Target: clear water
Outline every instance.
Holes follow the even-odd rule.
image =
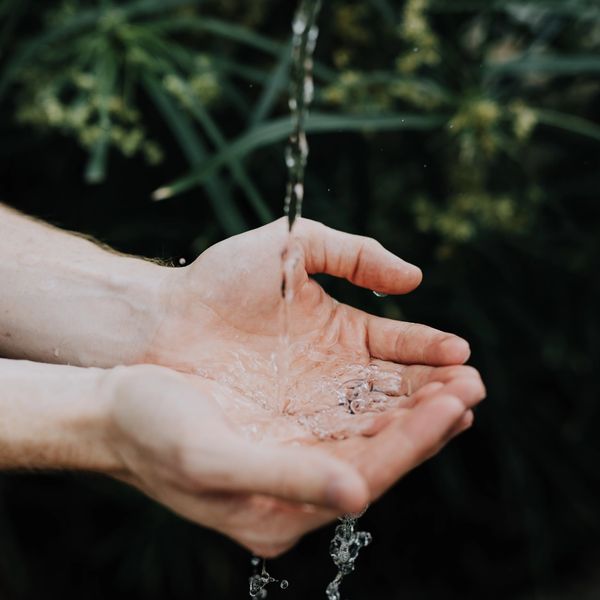
[[[273,583],[279,583],[279,587],[282,589],[286,589],[289,587],[289,583],[286,579],[278,580],[272,577],[266,570],[266,561],[258,557],[253,557],[251,563],[254,569],[254,573],[249,580],[249,594],[251,598],[257,598],[262,599],[267,597],[267,586]]]
[[[323,371],[336,374],[321,379],[315,376],[314,369],[306,381],[312,382],[312,388],[290,390],[289,381],[304,381],[295,370],[294,357],[300,354],[305,358],[310,357],[312,348],[294,348],[291,340],[290,331],[294,293],[295,272],[302,260],[302,250],[294,238],[294,224],[301,215],[304,196],[304,179],[309,153],[305,124],[314,93],[313,72],[313,56],[318,37],[317,20],[322,0],[300,0],[293,22],[292,65],[289,105],[293,127],[285,152],[285,159],[288,175],[284,208],[288,229],[287,241],[281,255],[281,333],[278,350],[273,357],[277,391],[276,407],[270,407],[261,399],[253,403],[253,411],[258,406],[267,411],[261,425],[251,420],[249,435],[259,438],[268,435],[282,441],[300,440],[305,436],[321,439],[341,438],[359,434],[370,423],[360,418],[396,406],[401,406],[410,401],[410,394],[401,373],[382,369],[367,356],[350,355],[335,369],[328,368]],[[326,590],[327,600],[340,600],[339,588],[343,577],[352,572],[360,550],[371,543],[371,534],[354,530],[359,515],[347,515],[341,518],[330,545],[330,555],[339,571]],[[267,586],[278,582],[283,590],[289,586],[286,580],[278,581],[268,573],[264,559],[252,558],[254,572],[249,581],[249,592],[251,598],[267,598]],[[315,370],[325,364],[331,368],[330,358],[317,352],[314,362]],[[322,406],[314,402],[314,398],[326,398]],[[235,411],[244,420],[244,411]],[[375,291],[378,298],[386,295]],[[307,397],[311,410],[306,410]],[[337,352],[335,360],[341,361]]]
[[[289,334],[290,308],[294,295],[294,271],[301,255],[298,246],[294,243],[292,232],[295,221],[301,214],[304,195],[304,176],[309,151],[304,124],[313,98],[314,86],[312,74],[313,66],[313,56],[318,36],[317,18],[321,7],[321,0],[300,0],[292,25],[293,38],[292,43],[292,67],[289,104],[293,126],[293,130],[284,154],[288,173],[288,180],[284,205],[284,213],[287,217],[289,234],[286,246],[282,253],[282,332],[279,351],[276,357],[276,371],[278,383],[278,407],[280,414],[289,414],[290,404],[287,392],[288,374],[290,370]],[[254,573],[250,579],[250,596],[263,598],[267,596],[267,586],[277,581],[267,573],[264,559],[261,571]],[[288,588],[288,582],[283,580],[279,586],[283,589]]]
[[[338,570],[336,576],[326,588],[326,592],[327,600],[340,600],[340,586],[342,581],[345,576],[353,572],[355,568],[355,562],[361,550],[372,542],[372,537],[370,533],[361,531],[356,531],[355,526],[360,515],[347,515],[340,518],[340,522],[336,527],[334,536],[330,544],[329,552],[332,559]]]
[[[292,66],[289,104],[293,125],[293,130],[286,149],[285,159],[288,170],[288,180],[284,208],[284,212],[287,218],[290,232],[296,219],[301,215],[302,203],[304,196],[304,176],[309,150],[305,129],[305,123],[309,108],[314,96],[313,67],[313,56],[318,37],[317,19],[321,6],[321,0],[301,0],[292,23],[293,38],[292,43]]]

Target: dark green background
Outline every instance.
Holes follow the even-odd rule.
[[[342,282],[324,281],[335,297],[376,313],[426,323],[462,334],[472,342],[472,364],[481,370],[490,394],[476,414],[476,426],[432,461],[404,479],[360,521],[375,537],[344,589],[348,598],[586,600],[600,597],[599,399],[600,331],[599,240],[600,142],[600,7],[596,1],[427,2],[418,34],[401,28],[412,17],[403,1],[325,1],[317,57],[324,70],[317,80],[316,112],[360,119],[403,114],[407,123],[312,134],[304,215],[344,230],[373,236],[402,257],[423,267],[424,285],[409,297],[380,299]],[[236,25],[275,43],[270,52],[245,42],[238,28],[229,37],[213,32],[176,31],[164,39],[168,57],[170,44],[211,56],[220,90],[215,98],[198,96],[229,143],[249,131],[248,116],[270,86],[275,90],[263,122],[286,115],[285,84],[271,77],[284,52],[294,5],[272,1],[182,2],[128,2],[35,2],[0,1],[0,200],[58,225],[92,235],[122,251],[170,260],[189,259],[242,224],[251,229],[262,222],[248,201],[249,185],[237,185],[227,167],[209,174],[229,203],[233,221],[216,213],[206,186],[199,186],[162,203],[150,202],[152,191],[189,171],[185,143],[142,82],[148,73],[165,88],[163,74],[147,64],[135,71],[131,104],[138,109],[147,135],[163,149],[164,161],[150,166],[138,154],[128,159],[114,147],[105,155],[101,138],[83,149],[69,127],[24,123],[18,108],[36,103],[35,91],[57,82],[78,62],[78,40],[102,35],[120,70],[131,49],[116,30],[97,19],[114,7],[143,9],[117,18],[143,27],[169,15]],[[5,474],[0,477],[0,599],[27,600],[78,596],[86,599],[245,598],[250,557],[228,540],[183,521],[120,484],[80,475]],[[290,580],[288,591],[272,590],[272,598],[320,598],[334,570],[327,553],[330,528],[306,537],[291,553],[271,563],[272,575]],[[239,157],[254,188],[273,216],[280,215],[285,181],[282,139]],[[208,155],[219,152],[209,130],[172,97],[171,113],[189,120],[192,142],[205,144]],[[533,112],[537,125],[520,137],[514,131],[514,105]],[[90,23],[39,45],[24,46],[84,15]],[[415,47],[427,57],[423,64],[395,66],[397,57],[411,56]],[[186,80],[194,75],[185,60],[166,64]],[[67,106],[76,95],[69,83],[57,93]],[[498,48],[509,48],[511,63],[497,67]],[[99,183],[88,184],[91,153]],[[77,68],[101,75],[94,60]],[[509,198],[509,217],[495,209]],[[457,198],[471,197],[466,209]],[[120,95],[121,81],[110,93]]]

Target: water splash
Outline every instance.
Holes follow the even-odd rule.
[[[326,589],[327,600],[340,600],[340,586],[344,577],[354,571],[355,566],[355,562],[361,550],[372,542],[372,537],[370,533],[361,531],[356,531],[355,527],[358,519],[364,512],[359,515],[346,515],[340,518],[340,524],[337,525],[334,536],[330,544],[329,552],[332,559],[339,571]]]
[[[254,573],[249,579],[249,593],[251,598],[256,598],[263,599],[267,597],[267,586],[273,583],[279,583],[279,586],[283,591],[289,587],[289,583],[286,579],[278,580],[272,577],[266,570],[266,560],[258,557],[253,557],[251,560],[251,564],[254,569]],[[257,568],[261,566],[260,570]]]
[[[284,212],[288,219],[288,225],[290,232],[295,221],[301,214],[304,191],[304,176],[309,150],[305,129],[305,122],[314,94],[313,69],[313,56],[319,33],[316,22],[321,6],[321,0],[300,0],[292,25],[293,36],[292,45],[292,67],[289,104],[293,126],[286,150],[285,160],[288,171],[288,180],[284,208]]]

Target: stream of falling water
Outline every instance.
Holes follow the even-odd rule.
[[[307,116],[314,94],[313,69],[313,57],[318,37],[317,19],[321,8],[321,0],[300,0],[292,25],[293,32],[291,77],[289,103],[293,128],[285,152],[285,160],[288,171],[288,179],[283,212],[287,218],[288,236],[282,255],[282,331],[277,361],[278,389],[278,402],[281,413],[285,414],[288,408],[287,389],[290,356],[290,307],[294,297],[294,273],[300,258],[300,250],[293,237],[294,224],[301,215],[304,196],[304,179],[309,151],[305,128]],[[360,550],[372,541],[371,533],[354,530],[359,515],[345,515],[340,520],[330,545],[329,552],[338,572],[326,589],[327,600],[340,600],[340,585],[343,577],[352,572]],[[254,556],[252,563],[254,572],[249,581],[249,592],[251,598],[267,598],[267,586],[273,583],[279,583],[282,590],[289,586],[286,580],[277,580],[267,572],[265,560]],[[358,394],[353,386],[351,399],[343,397],[340,403],[347,402],[350,413],[359,412],[354,405],[359,400],[367,402],[366,392]],[[377,296],[385,296],[375,291]],[[347,389],[342,392],[347,396]]]
[[[317,21],[321,6],[321,0],[301,0],[292,24],[293,37],[292,44],[292,60],[289,105],[293,127],[286,150],[285,159],[288,170],[288,180],[283,212],[288,217],[288,227],[291,232],[295,221],[301,214],[304,191],[304,175],[309,151],[305,128],[306,120],[314,94],[313,69],[313,57],[319,33]]]

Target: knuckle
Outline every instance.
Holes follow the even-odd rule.
[[[369,237],[360,236],[360,242],[361,246],[360,246],[363,253],[366,251],[371,252],[375,252],[382,251],[383,247],[380,242],[373,238]]]

